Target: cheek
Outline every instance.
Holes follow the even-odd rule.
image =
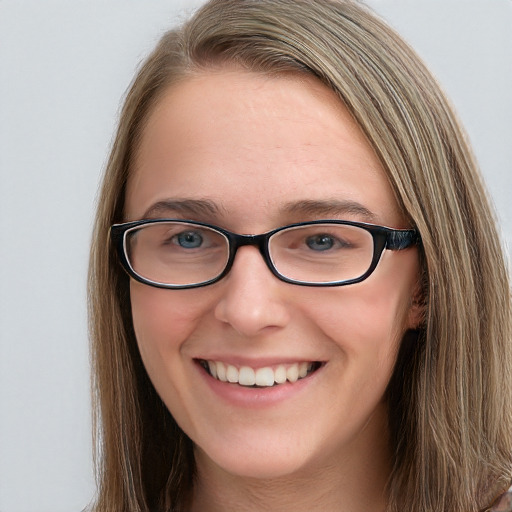
[[[335,343],[342,354],[341,358],[336,360],[340,375],[344,375],[343,383],[353,409],[365,411],[368,406],[382,402],[395,365],[401,340],[405,331],[404,324],[405,313],[402,301],[395,296],[364,293],[360,292],[344,296],[342,300],[337,300],[337,308],[333,307],[318,323],[322,326],[324,333]]]
[[[312,307],[310,313],[327,336],[340,346],[347,353],[363,351],[367,348],[385,348],[396,343],[404,333],[407,314],[407,302],[394,294],[381,294],[362,287],[358,290],[355,285],[351,290],[347,289],[337,295],[333,293],[329,300],[323,300],[316,302],[317,306]]]
[[[404,334],[407,329],[412,290],[417,276],[414,258],[409,261],[403,258],[402,265],[398,265],[400,272],[396,272],[397,265],[388,266],[384,260],[379,273],[362,283],[344,288],[315,291],[309,302],[308,309],[309,316],[323,332],[325,336],[334,343],[342,354],[343,370],[351,372],[353,382],[365,385],[360,381],[369,379],[372,386],[380,379],[385,386],[394,366],[399,346]]]
[[[207,309],[205,302],[192,290],[184,290],[180,291],[155,288],[132,281],[130,287],[131,305],[134,329],[140,352],[145,363],[154,352],[161,355],[166,352],[180,350],[183,343],[188,339]]]

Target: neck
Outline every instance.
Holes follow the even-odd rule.
[[[368,423],[365,429],[351,444],[330,457],[315,461],[293,474],[269,480],[245,477],[228,473],[218,466],[200,449],[196,449],[197,476],[193,492],[192,512],[283,512],[293,510],[297,512],[309,512],[313,510],[344,512],[384,512],[387,503],[386,486],[390,473],[390,457],[386,423],[382,415],[376,414]]]

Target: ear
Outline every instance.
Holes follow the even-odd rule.
[[[414,288],[411,296],[407,319],[407,329],[415,330],[425,325],[426,307],[427,298],[426,287],[419,279]]]

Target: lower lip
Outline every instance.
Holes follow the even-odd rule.
[[[223,400],[233,405],[240,407],[246,407],[253,408],[270,406],[292,398],[314,384],[317,379],[317,375],[323,370],[324,364],[319,368],[307,376],[292,383],[288,382],[281,384],[262,388],[242,386],[238,384],[219,381],[211,376],[198,362],[196,365],[201,376],[212,391]]]

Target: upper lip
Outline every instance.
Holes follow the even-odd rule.
[[[207,356],[195,357],[194,359],[198,361],[211,361],[227,363],[237,367],[247,366],[253,368],[260,368],[281,365],[289,365],[304,362],[324,362],[318,358],[296,357],[291,356],[281,357],[249,358],[230,355],[211,355]]]

